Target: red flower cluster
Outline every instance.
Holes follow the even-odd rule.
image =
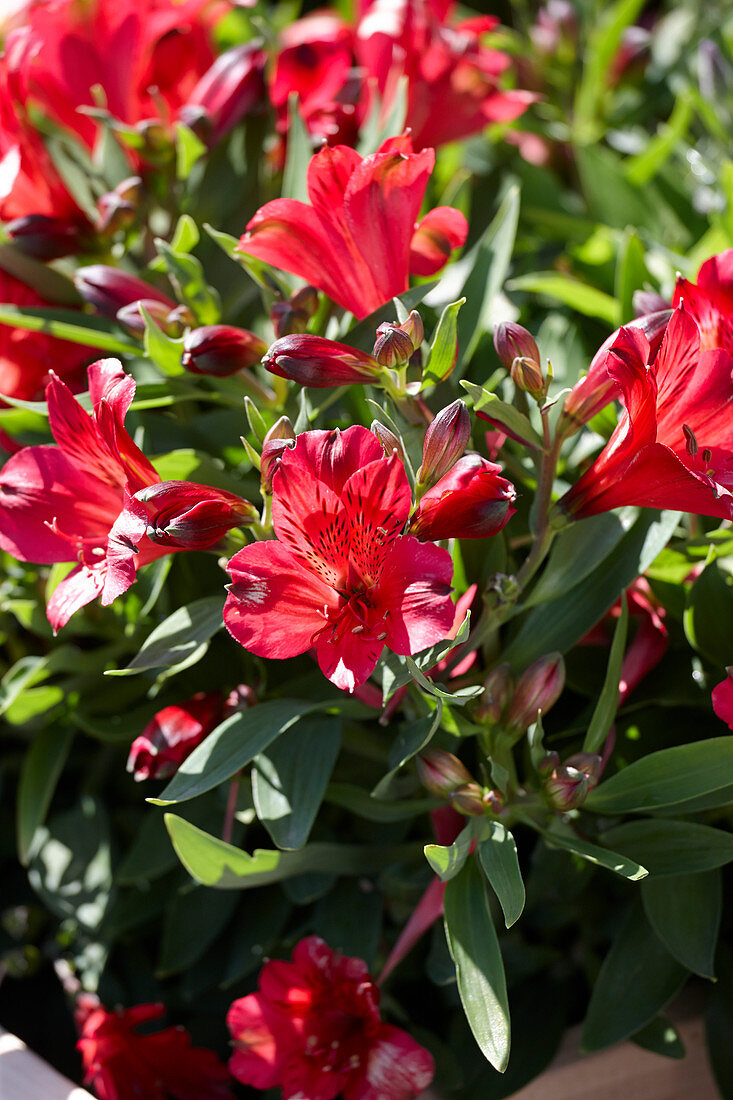
[[[227,1020],[236,1049],[229,1065],[233,1075],[243,1083],[259,1089],[281,1088],[283,1099],[333,1100],[340,1095],[346,1100],[410,1100],[429,1086],[434,1074],[433,1057],[403,1030],[380,1021],[379,992],[362,959],[340,956],[317,936],[307,937],[295,947],[291,962],[277,960],[266,963],[260,975],[259,992],[237,1000],[231,1006]]]
[[[231,1100],[232,1095],[227,1071],[213,1052],[192,1046],[189,1034],[183,1027],[169,1027],[152,1034],[139,1034],[138,1027],[164,1016],[164,1004],[144,1004],[113,1012],[106,1011],[93,996],[82,995],[77,1002],[76,1021],[80,1036],[77,1046],[81,1054],[84,1070],[84,1082],[93,1087],[100,1100]]]
[[[133,741],[127,763],[127,772],[132,772],[136,781],[167,778],[175,774],[180,765],[214,728],[221,719],[223,708],[222,700],[218,693],[199,693],[182,704],[168,706],[157,712],[139,736]]]

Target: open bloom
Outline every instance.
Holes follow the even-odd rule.
[[[626,343],[623,353],[613,348],[609,353],[609,372],[622,389],[625,410],[611,438],[597,459],[560,501],[558,507],[574,520],[625,505],[675,509],[727,519],[733,519],[733,356],[723,349],[701,351],[699,331],[683,305],[673,312],[657,357],[650,364],[650,344],[640,329],[625,329]]]
[[[221,695],[215,693],[199,693],[183,703],[166,707],[158,711],[139,736],[133,741],[127,763],[127,772],[132,772],[136,781],[154,778],[167,778],[175,774],[181,764],[199,743],[214,729],[221,717],[223,708]]]
[[[163,1016],[166,1008],[159,1003],[137,1005],[127,1010],[107,1011],[91,995],[83,995],[78,1001],[75,1016],[80,1036],[77,1046],[81,1054],[84,1070],[84,1082],[92,1086],[101,1100],[232,1100],[228,1072],[212,1051],[191,1046],[190,1034],[182,1027],[169,1027],[152,1034],[141,1034],[135,1029]]]
[[[729,728],[733,731],[733,666],[729,666],[726,670],[727,674],[726,679],[716,686],[712,692],[712,698],[713,708],[717,716],[728,724]]]
[[[404,468],[395,454],[387,458],[375,435],[359,425],[343,431],[312,431],[301,434],[292,450],[284,450],[273,480],[273,522],[277,540],[246,546],[227,565],[233,580],[224,609],[224,624],[236,640],[258,656],[289,658],[313,648],[322,671],[337,686],[351,691],[369,677],[385,645],[398,654],[413,654],[447,636],[455,611],[449,594],[453,563],[445,550],[401,534],[410,511],[411,494]]]
[[[411,521],[410,531],[420,540],[438,540],[448,538],[484,538],[499,532],[514,513],[515,489],[511,482],[501,476],[501,467],[472,453],[459,459],[443,477],[422,496]]]
[[[307,181],[310,204],[282,197],[265,204],[251,219],[237,249],[304,279],[361,319],[407,289],[409,273],[431,274],[442,268],[448,257],[425,230],[439,222],[441,239],[450,236],[450,248],[463,244],[467,234],[467,222],[460,212],[448,207],[437,208],[417,222],[427,183],[435,162],[432,148],[415,154],[408,136],[387,140],[376,153],[364,158],[347,146],[324,147],[309,162]]]
[[[270,960],[261,971],[258,992],[233,1002],[226,1019],[236,1048],[230,1063],[231,1074],[243,1083],[259,1089],[281,1088],[283,1100],[306,1097],[310,1100],[332,1100],[341,1095],[346,1100],[409,1100],[424,1090],[434,1077],[433,1057],[402,1029],[381,1022],[379,1011],[379,991],[362,959],[338,955],[318,936],[308,936],[296,946],[291,961]]]
[[[733,353],[733,249],[728,249],[704,262],[699,270],[696,285],[681,277],[678,278],[673,298],[674,307],[684,302],[685,309],[696,321],[700,330],[702,349],[723,348]]]
[[[28,446],[11,457],[0,472],[0,547],[20,560],[42,563],[77,561],[76,568],[56,587],[46,610],[54,631],[63,626],[74,612],[101,594],[103,604],[108,605],[133,582],[136,568],[170,551],[143,538],[131,570],[118,564],[120,552],[129,553],[129,547],[116,544],[110,537],[111,530],[123,507],[124,495],[159,481],[157,473],[124,429],[124,419],[134,396],[135,382],[115,359],[98,360],[88,368],[89,390],[93,411],[90,417],[58,378],[53,377],[46,390],[51,430],[58,445]]]

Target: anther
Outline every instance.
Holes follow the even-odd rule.
[[[686,448],[688,455],[693,456],[697,454],[699,449],[696,437],[693,431],[687,424],[683,424],[682,426],[686,441]]]

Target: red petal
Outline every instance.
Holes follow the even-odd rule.
[[[363,684],[371,675],[384,648],[384,642],[361,634],[355,635],[347,630],[335,641],[328,640],[316,645],[316,655],[319,666],[326,677],[339,688],[352,693],[356,686]]]
[[[451,558],[447,551],[432,544],[421,544],[414,537],[407,536],[396,540],[388,550],[378,591],[381,610],[388,614],[388,636],[386,644],[395,652],[401,654],[413,654],[447,637],[452,627],[455,610],[450,596],[453,567]]]
[[[713,708],[717,716],[728,724],[729,728],[733,731],[733,666],[727,670],[728,675],[726,679],[715,687],[712,692],[712,698]]]
[[[412,500],[411,489],[403,466],[396,454],[387,459],[383,457],[359,469],[345,484],[342,496],[350,529],[349,559],[365,581],[369,578],[377,579],[381,570],[385,549],[400,533],[408,517]]]
[[[368,1051],[365,1069],[354,1082],[350,1082],[344,1090],[344,1100],[410,1100],[427,1088],[433,1079],[435,1070],[433,1058],[427,1050],[415,1042],[407,1032],[399,1028],[383,1024],[374,1043]]]
[[[305,476],[297,464],[287,464],[283,460],[273,481],[273,525],[279,541],[296,557],[302,567],[312,571],[332,588],[342,588],[347,580],[350,536],[348,515],[339,497],[322,481]]]
[[[468,231],[468,223],[461,212],[451,207],[444,206],[435,208],[427,213],[418,224],[412,237],[410,248],[410,272],[415,275],[428,276],[437,272],[445,265],[454,249],[462,246],[465,242]]]
[[[382,446],[370,431],[358,424],[343,430],[315,430],[303,433],[298,437],[295,448],[285,453],[282,460],[286,465],[299,466],[303,472],[303,476],[310,476],[323,482],[336,493],[340,495],[346,482],[357,469],[384,456]]]
[[[79,565],[58,584],[47,605],[47,618],[55,633],[64,626],[75,612],[93,600],[101,593],[104,583],[104,570],[92,570],[84,565]]]

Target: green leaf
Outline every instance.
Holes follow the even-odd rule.
[[[518,859],[516,844],[510,831],[498,821],[488,823],[488,835],[478,844],[478,853],[480,864],[500,903],[504,916],[506,928],[510,928],[518,919],[524,909],[525,901],[525,890]]]
[[[171,377],[185,373],[185,369],[181,362],[184,343],[183,338],[177,339],[169,337],[160,327],[152,317],[144,306],[140,302],[139,309],[144,321],[144,353],[166,376]]]
[[[193,255],[177,252],[165,241],[156,237],[155,245],[171,280],[181,298],[190,307],[199,325],[217,324],[221,315],[221,306],[217,292],[206,284],[201,264]]]
[[[424,846],[424,854],[432,869],[442,882],[447,882],[456,876],[465,865],[475,833],[474,821],[470,820],[452,844],[448,846],[431,843]]]
[[[393,92],[390,96],[390,103],[386,117],[384,114],[382,97],[375,90],[371,108],[367,117],[361,127],[357,150],[364,157],[376,152],[385,140],[404,131],[408,105],[407,101],[408,85],[407,78],[404,74],[398,78]]]
[[[626,160],[624,167],[627,178],[635,187],[642,188],[656,175],[680,146],[689,128],[694,116],[693,98],[687,89],[683,89],[678,95],[671,114],[666,123],[661,123],[655,136],[646,141],[642,152]]]
[[[444,897],[445,930],[451,955],[455,964],[459,995],[471,1030],[483,1054],[496,1070],[503,1073],[508,1064],[510,1049],[510,1022],[504,969],[498,940],[491,916],[483,878],[475,860],[470,860],[459,874],[447,884]]]
[[[201,157],[207,153],[207,147],[192,130],[180,122],[177,122],[175,127],[176,131],[176,176],[178,180],[187,180],[192,169]]]
[[[527,293],[546,296],[562,303],[584,315],[602,320],[612,328],[618,327],[621,322],[621,313],[619,304],[615,298],[577,278],[552,271],[531,273],[512,279],[508,285],[509,291],[523,291]]]
[[[604,743],[615,718],[619,703],[619,692],[621,673],[628,627],[629,612],[626,598],[622,596],[622,610],[616,625],[609,655],[606,677],[589,725],[583,745],[583,751],[589,753],[597,753]]]
[[[69,753],[73,737],[73,730],[52,725],[38,734],[34,739],[24,759],[20,775],[17,800],[17,831],[18,857],[21,863],[27,864],[36,830],[43,825],[58,781]]]
[[[252,792],[257,815],[278,848],[289,850],[303,848],[319,809],[339,751],[341,740],[341,720],[339,716],[318,715],[303,718],[293,727],[281,735],[269,749],[256,756],[252,773]]]
[[[686,637],[692,646],[715,665],[725,667],[731,660],[731,623],[733,619],[733,589],[726,581],[726,576],[716,561],[711,561],[698,576],[691,588],[683,620]]]
[[[136,674],[148,670],[178,665],[197,651],[223,626],[223,599],[220,595],[201,598],[177,610],[154,629],[125,669],[108,670],[106,675],[124,676]]]
[[[515,185],[509,188],[494,218],[478,243],[459,263],[465,264],[469,272],[461,290],[461,296],[466,298],[466,306],[462,308],[458,323],[458,341],[459,355],[455,373],[457,378],[461,377],[475,350],[484,332],[489,328],[492,303],[504,284],[509,268],[514,247],[519,217],[520,199],[519,187]]]
[[[328,786],[325,795],[325,801],[333,805],[349,810],[351,814],[372,821],[384,823],[406,820],[427,812],[438,807],[441,803],[433,799],[389,800],[376,798],[355,784],[333,783]]]
[[[505,651],[504,658],[516,669],[524,669],[544,654],[556,650],[564,653],[598,622],[621,594],[651,563],[667,543],[678,523],[679,514],[675,512],[657,513],[644,509],[631,529],[620,540],[610,554],[579,584],[572,588],[572,597],[561,596],[533,608],[523,621],[520,630]]]
[[[428,745],[440,725],[443,709],[442,700],[438,700],[436,708],[433,714],[402,724],[389,751],[388,760],[389,771],[379,782],[372,792],[374,799],[382,798],[390,788],[393,779],[402,766]]]
[[[652,878],[643,884],[641,890],[645,913],[653,930],[672,956],[688,969],[707,978],[714,979],[714,959],[722,911],[722,889],[720,871],[715,870],[702,873]]]
[[[684,984],[688,971],[670,955],[653,932],[645,918],[640,902],[631,907],[602,965],[593,989],[583,1030],[582,1045],[585,1051],[600,1050],[633,1035],[652,1021]]]
[[[470,610],[453,639],[449,638],[415,654],[412,660],[420,672],[428,673],[457,647],[467,640],[470,630]],[[382,659],[382,678],[383,704],[386,704],[396,691],[412,682],[413,676],[406,658],[388,651]]]
[[[163,979],[186,970],[201,958],[209,947],[216,941],[224,930],[240,900],[236,893],[218,892],[199,886],[179,891],[167,907],[163,926],[161,952],[156,971],[156,977]]]
[[[553,828],[539,830],[548,845],[564,849],[595,865],[601,866],[631,881],[637,881],[647,876],[649,872],[644,866],[620,853],[583,840],[576,836],[569,827],[562,831],[560,825]]]
[[[648,277],[645,261],[644,247],[636,231],[627,228],[619,249],[615,277],[615,296],[619,302],[621,320],[624,324],[634,319],[633,296],[635,291],[642,288]]]
[[[421,390],[430,385],[437,385],[448,377],[452,373],[457,357],[457,322],[459,311],[466,301],[465,296],[445,306],[436,329],[431,347],[427,366],[423,372]]]
[[[603,835],[602,840],[643,863],[653,876],[677,875],[705,871],[722,866],[733,860],[733,836],[725,830],[698,823],[663,819],[644,819],[625,823],[606,831]]]
[[[532,426],[528,418],[518,411],[514,406],[501,401],[497,395],[488,391],[482,387],[466,380],[462,380],[461,385],[472,398],[474,411],[483,413],[509,430],[511,434],[518,437],[537,449],[543,449],[543,442],[541,438]]]
[[[630,1036],[631,1041],[642,1048],[666,1057],[680,1059],[685,1057],[685,1047],[674,1025],[664,1016],[660,1015],[634,1035]]]
[[[611,65],[619,47],[624,30],[635,21],[643,6],[643,0],[616,0],[616,2],[606,6],[593,28],[583,55],[583,72],[575,96],[574,112],[575,124],[583,138],[591,137],[588,128],[594,121],[609,80]]]
[[[140,354],[140,345],[116,332],[112,324],[102,319],[87,317],[78,311],[55,308],[22,308],[9,304],[1,304],[0,309],[0,324],[31,331],[43,332],[60,339],[118,354]]]
[[[282,186],[281,196],[303,202],[308,202],[307,171],[313,152],[313,148],[309,132],[303,121],[298,105],[298,97],[296,93],[291,93],[288,99],[288,120],[287,147]]]
[[[203,884],[225,889],[251,889],[297,876],[319,872],[347,875],[368,874],[383,870],[386,865],[414,857],[417,851],[416,845],[343,845],[332,843],[311,844],[300,850],[288,852],[256,849],[252,855],[214,837],[174,814],[166,813],[164,818],[175,849],[182,863],[192,877]]]
[[[592,791],[584,804],[584,809],[605,814],[643,812],[674,805],[731,786],[733,782],[733,738],[726,736],[674,747],[654,752],[630,764]]]
[[[305,715],[317,709],[325,708],[327,704],[285,699],[269,701],[230,716],[217,726],[208,736],[186,759],[159,797],[148,800],[160,806],[186,801],[212,789],[233,776],[267,748],[273,741],[292,727]]]

